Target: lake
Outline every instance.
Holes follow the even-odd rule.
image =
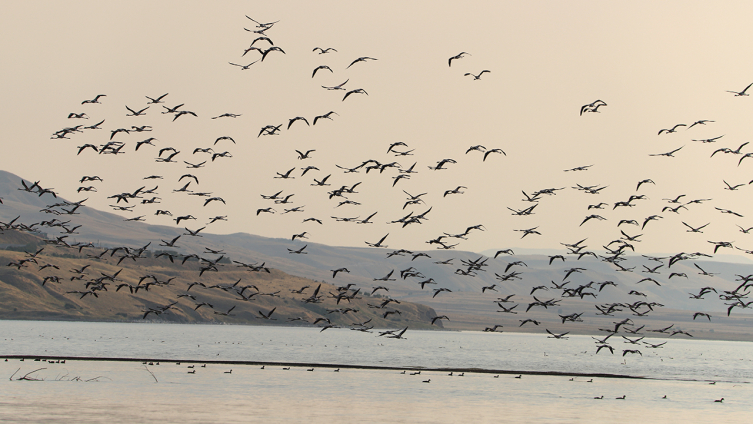
[[[625,422],[748,422],[753,398],[753,343],[672,339],[660,349],[633,345],[616,336],[609,340],[616,353],[596,352],[594,340],[587,335],[558,340],[539,334],[528,334],[407,330],[401,340],[351,330],[302,327],[15,321],[0,321],[0,359],[0,391],[0,422],[47,422],[126,423],[151,421],[193,423],[212,422],[509,422],[604,422],[618,419]],[[65,361],[34,361],[34,357],[69,358]],[[21,376],[40,368],[28,376],[39,381],[18,381]],[[622,354],[624,349],[639,349],[642,355]],[[655,345],[668,339],[643,339]]]

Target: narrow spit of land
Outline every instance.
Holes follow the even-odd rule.
[[[646,379],[653,379],[648,377],[606,373],[584,373],[570,372],[491,369],[471,368],[457,368],[399,367],[368,365],[338,364],[328,363],[298,362],[277,362],[255,361],[221,360],[188,360],[156,358],[91,357],[59,356],[6,355],[8,356],[0,356],[3,360],[15,359],[25,361],[29,360],[39,362],[74,361],[111,362],[134,362],[153,365],[162,363],[167,364],[202,364],[252,366],[270,366],[308,368],[376,370],[391,371],[406,371],[415,372],[419,371],[436,372],[473,373],[511,375],[538,375],[595,378]]]

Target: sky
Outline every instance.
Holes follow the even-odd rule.
[[[238,2],[135,1],[125,2],[76,1],[62,2],[8,2],[0,19],[0,45],[4,54],[0,85],[3,147],[2,169],[36,181],[72,201],[87,197],[86,206],[112,211],[113,195],[156,186],[160,204],[137,204],[133,212],[116,212],[127,218],[143,215],[148,224],[175,225],[175,216],[190,214],[200,218],[189,224],[193,230],[219,214],[227,217],[204,230],[218,234],[241,232],[284,239],[306,231],[307,240],[291,242],[363,247],[384,237],[389,248],[433,249],[426,241],[480,224],[486,231],[472,231],[466,239],[444,238],[458,249],[478,252],[489,249],[562,249],[561,244],[588,238],[589,250],[604,251],[602,246],[622,236],[643,234],[635,244],[636,253],[714,252],[710,241],[728,241],[740,249],[753,250],[753,235],[739,231],[752,227],[753,157],[737,163],[753,146],[744,146],[738,154],[711,153],[720,148],[736,149],[751,138],[752,97],[732,95],[753,82],[749,17],[753,9],[749,2],[637,1],[417,2]],[[123,155],[101,155],[88,148],[77,155],[79,145],[108,143],[112,129],[149,125],[153,131],[118,135],[112,139],[125,143]],[[273,51],[245,70],[229,63],[247,65],[262,56],[256,51],[244,52],[259,35],[243,29],[260,30],[247,16],[261,23],[276,22],[264,34],[285,53]],[[347,174],[335,166],[354,167],[370,159],[419,171],[393,185],[398,168]],[[175,119],[159,104],[151,104],[143,116],[127,116],[126,105],[137,111],[165,92],[164,105],[196,113]],[[172,191],[185,185],[184,173],[199,178],[189,189],[222,197],[226,204]],[[65,127],[93,124],[103,119],[102,129],[72,134],[69,139],[51,139],[52,134]],[[533,205],[522,197],[549,188],[563,189],[541,197],[531,216],[515,216],[508,208],[521,210]],[[330,199],[326,192],[360,182],[348,205],[337,206],[343,198]],[[405,226],[386,223],[430,209],[428,220]],[[157,163],[158,150],[171,146],[180,152],[173,163]],[[712,199],[670,212],[661,210],[679,195],[681,201]],[[294,203],[279,206],[260,197],[282,191]],[[377,211],[370,225],[335,221],[332,217],[365,218]],[[598,99],[607,103],[595,113],[579,114],[581,107]],[[209,147],[233,156],[215,159],[193,149]],[[642,227],[617,222],[633,218],[641,224],[651,214],[663,217]],[[279,135],[257,136],[263,126],[282,124]],[[332,120],[287,123],[300,115],[309,121],[330,111]],[[594,195],[573,189],[575,185],[606,187]],[[646,195],[629,207],[612,207],[633,195]],[[398,151],[413,150],[411,155],[397,157],[386,150],[398,141]],[[467,149],[477,145],[506,152],[493,155]],[[404,206],[408,195],[422,195],[423,204]],[[454,159],[444,170],[429,170],[443,159]],[[535,227],[542,234],[523,237],[519,230]],[[299,160],[296,150],[312,150],[311,159]],[[330,173],[329,187],[310,186]],[[158,140],[135,151],[136,143],[150,137]],[[86,176],[101,176],[103,182],[79,183]],[[206,161],[204,168],[188,169],[184,163]],[[319,55],[314,47],[332,47],[338,51]],[[347,80],[346,91],[324,90]],[[86,113],[91,119],[68,119],[69,113]],[[708,223],[701,233],[688,232],[684,222],[695,228]],[[361,88],[369,94],[353,94],[343,101],[345,92]],[[742,250],[722,248],[719,253],[746,255]],[[80,104],[102,93],[101,104]],[[274,178],[294,167],[293,179]],[[78,187],[94,185],[98,192],[77,192]],[[225,113],[240,114],[237,118],[210,119]],[[464,74],[489,70],[477,80]],[[319,168],[301,176],[301,168],[311,165]],[[448,59],[462,52],[468,53],[448,66]],[[271,205],[278,213],[255,213]],[[657,133],[682,123],[675,133]],[[678,149],[674,157],[652,156]],[[154,215],[157,209],[170,211],[174,216]],[[717,208],[732,210],[743,217],[721,213]],[[299,205],[305,212],[281,213]],[[465,193],[442,195],[459,186]],[[694,141],[724,136],[713,143]],[[324,223],[301,222],[311,216]],[[359,57],[376,58],[351,65]],[[604,209],[587,209],[604,201]],[[267,49],[267,40],[253,45]],[[164,179],[143,180],[153,174]]]

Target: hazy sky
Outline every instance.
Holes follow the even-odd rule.
[[[244,232],[283,239],[307,230],[310,242],[363,247],[389,233],[384,243],[392,248],[429,249],[425,242],[446,233],[462,233],[468,226],[483,224],[487,231],[471,233],[456,249],[476,251],[500,248],[553,248],[585,238],[594,251],[622,234],[644,234],[635,245],[637,253],[713,252],[711,241],[728,241],[743,249],[753,250],[753,236],[738,229],[752,227],[753,157],[737,165],[742,155],[711,153],[722,147],[734,149],[751,139],[752,97],[736,97],[726,90],[742,90],[753,81],[750,27],[753,6],[748,2],[635,1],[417,2],[282,2],[92,1],[44,2],[6,2],[0,20],[2,63],[3,169],[37,181],[73,201],[89,197],[86,205],[109,211],[115,194],[158,185],[162,204],[139,205],[124,217],[144,215],[148,223],[174,225],[171,217],[153,215],[157,209],[200,217],[193,229],[219,214],[229,218],[204,230],[217,233]],[[277,22],[265,34],[286,53],[274,52],[245,70],[227,63],[248,64],[262,56],[256,50],[241,56],[258,35],[243,29],[258,29],[244,14],[262,22]],[[111,130],[149,124],[154,131],[115,135],[127,154],[102,156],[89,149],[76,156],[78,145],[107,143]],[[354,167],[369,159],[415,167],[418,172],[392,186],[397,169],[346,174],[334,166]],[[197,113],[174,120],[160,105],[151,105],[144,116],[127,118],[125,105],[137,110],[147,106],[147,98],[167,94],[164,105]],[[566,188],[541,199],[532,216],[513,216],[509,210],[530,207],[521,194],[549,188]],[[200,178],[188,188],[224,198],[226,205],[171,191],[185,184],[177,179],[188,172]],[[62,140],[49,139],[55,131],[78,124],[89,125],[104,119],[103,130],[89,130]],[[327,191],[361,182],[350,199],[361,204],[337,206],[341,198],[328,199]],[[429,210],[428,221],[403,227],[385,222]],[[312,127],[297,121],[287,130],[291,117],[312,118],[332,110],[339,114]],[[76,193],[83,175],[99,175],[98,192]],[[682,201],[713,199],[675,212],[661,210],[680,194]],[[176,163],[155,163],[159,148],[179,149]],[[414,155],[398,157],[386,153],[390,143],[405,142]],[[338,223],[330,217],[366,217],[377,211],[373,224]],[[282,190],[294,203],[280,206],[260,197]],[[659,136],[658,130],[705,119],[715,121]],[[641,227],[617,224],[621,219],[643,220],[653,214],[664,216]],[[579,117],[580,106],[601,98],[608,105]],[[594,196],[572,189],[575,184],[609,186]],[[192,151],[198,147],[230,152],[232,158],[216,158]],[[504,150],[502,154],[465,153],[474,144]],[[284,124],[279,135],[257,137],[262,126]],[[324,90],[347,80],[346,90],[363,88],[369,95]],[[645,194],[649,199],[633,201],[634,207],[611,208],[634,194]],[[424,204],[404,207],[406,194],[423,195]],[[446,157],[457,162],[438,172],[427,169]],[[329,187],[312,187],[313,180],[330,174]],[[519,230],[538,226],[540,234],[522,238]],[[150,136],[159,140],[135,151],[136,143]],[[465,194],[443,196],[444,191],[466,185]],[[701,233],[689,233],[683,221],[695,227],[710,223]],[[187,170],[183,160],[193,163],[208,160],[205,167]],[[298,160],[296,150],[314,150],[310,159]],[[318,55],[313,47],[334,47],[338,52]],[[98,94],[106,94],[99,104],[80,104]],[[256,215],[256,209],[274,206],[278,213]],[[462,51],[470,54],[448,66],[448,59]],[[274,179],[294,166],[294,179]],[[71,112],[87,114],[91,119],[66,119]],[[279,213],[294,206],[304,206],[304,213]],[[378,59],[346,66],[362,55]],[[649,156],[680,148],[675,157]],[[242,114],[237,118],[209,119],[224,113]],[[725,190],[725,183],[746,184],[735,191]],[[591,213],[606,217],[579,225]],[[219,136],[231,136],[237,144],[225,141],[212,145]],[[721,214],[715,207],[732,210],[744,217]],[[308,217],[321,218],[323,225],[301,222]],[[464,74],[490,70],[478,80]],[[334,71],[321,70],[312,78],[313,69],[326,64]],[[713,144],[694,141],[725,135]],[[636,192],[636,184],[643,179],[654,180]],[[319,167],[302,177],[300,167]],[[609,204],[602,210],[586,209],[601,202]],[[147,175],[162,175],[162,180],[143,181]],[[591,164],[587,171],[563,171]],[[745,254],[729,248],[719,252]],[[266,40],[254,45],[267,49]]]

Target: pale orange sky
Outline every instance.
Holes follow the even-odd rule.
[[[473,233],[456,248],[474,251],[498,248],[553,248],[588,237],[592,250],[619,237],[621,228],[631,235],[643,233],[637,253],[712,252],[710,241],[727,241],[753,251],[753,236],[738,230],[752,226],[753,158],[737,166],[740,155],[709,154],[721,147],[733,148],[751,139],[752,98],[734,96],[725,90],[741,90],[753,81],[749,17],[753,9],[749,2],[463,2],[274,2],[96,1],[6,3],[0,22],[2,52],[3,169],[37,181],[74,201],[88,196],[75,192],[83,175],[99,175],[105,180],[85,204],[109,211],[110,195],[159,184],[160,205],[139,205],[129,216],[146,215],[148,223],[174,225],[170,217],[154,216],[156,208],[206,218],[225,214],[230,218],[206,230],[219,233],[245,232],[282,239],[307,230],[311,242],[362,247],[390,233],[385,242],[390,248],[429,249],[425,241],[480,223],[488,230]],[[255,51],[240,57],[256,36],[244,30],[255,25],[244,14],[263,22],[279,21],[266,34],[287,53],[273,52],[245,72],[227,62],[247,64],[259,56]],[[115,137],[126,144],[124,155],[98,155],[90,150],[76,156],[76,145],[106,143],[111,129],[150,124],[154,131]],[[419,173],[391,187],[396,170],[345,175],[334,164],[351,167],[369,159],[415,166]],[[175,122],[154,104],[143,117],[126,117],[125,105],[141,110],[148,99],[165,93],[168,107],[182,103],[199,117],[182,117]],[[227,201],[202,207],[202,199],[171,193],[184,173],[193,173],[201,180],[195,190],[211,192]],[[306,205],[304,214],[255,215],[256,209],[274,205],[259,196],[279,192],[295,194],[289,207]],[[105,118],[102,130],[73,135],[70,140],[50,140],[51,133],[80,122],[66,118],[70,112],[87,112],[86,126]],[[524,209],[521,192],[563,187],[556,196],[544,196],[531,217],[512,216],[507,208]],[[195,170],[186,169],[182,160],[194,163],[210,158],[192,152],[194,147],[210,147],[233,154]],[[325,192],[362,181],[352,199],[362,204],[337,206]],[[613,211],[611,205],[636,193],[637,182],[648,177],[657,183],[640,188],[650,199]],[[681,193],[686,199],[714,199],[675,214],[660,210]],[[386,222],[431,208],[427,222],[402,228]],[[274,179],[275,173],[310,164],[321,169],[291,180]],[[309,128],[299,121],[286,131],[288,120],[299,115],[310,120],[331,110],[340,114]],[[178,164],[156,163],[157,149],[167,147],[179,149]],[[321,89],[348,80],[347,89],[363,88],[369,93],[342,100],[344,92]],[[400,158],[385,154],[390,143],[404,141],[415,155]],[[653,213],[665,218],[641,228],[616,224],[622,219],[642,220]],[[364,218],[377,210],[373,225],[337,223],[330,216]],[[658,136],[658,130],[703,119],[715,122]],[[608,104],[597,113],[578,116],[580,106],[600,98]],[[506,151],[482,161],[482,153],[464,151],[477,144]],[[576,184],[609,186],[598,195],[588,195],[570,188]],[[425,205],[404,207],[404,191],[424,195]],[[283,124],[280,136],[256,137],[261,127]],[[440,172],[426,168],[446,157],[458,161]],[[703,234],[687,233],[682,221],[698,226],[711,222]],[[537,226],[542,235],[522,238],[514,230]],[[160,141],[134,152],[135,143],[152,136]],[[310,187],[313,181],[329,174],[332,187]],[[466,194],[441,197],[445,190],[467,185]],[[106,93],[101,105],[81,105],[81,101]],[[299,161],[295,150],[315,149],[311,159]],[[673,158],[648,156],[685,146]],[[339,52],[321,55],[311,51],[315,47],[334,47]],[[491,70],[477,81],[463,74],[486,69]],[[472,54],[447,66],[448,58],[463,51]],[[736,210],[743,218],[720,214],[714,207]],[[362,55],[379,59],[345,68]],[[593,212],[608,219],[578,224]],[[564,169],[593,164],[589,171],[564,173]],[[735,191],[724,190],[724,181],[746,185]],[[238,142],[211,144],[219,136],[231,136]],[[242,114],[240,118],[209,119],[226,112]],[[588,204],[609,203],[606,210],[587,210]],[[153,174],[166,177],[154,184],[141,178]],[[334,70],[310,75],[318,65],[328,65]],[[724,135],[716,144],[691,141]],[[325,225],[300,222],[307,217],[321,218]]]

